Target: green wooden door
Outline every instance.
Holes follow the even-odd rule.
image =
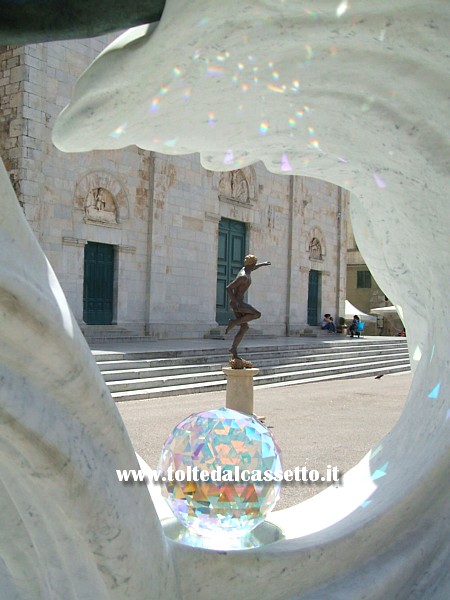
[[[86,324],[111,324],[113,316],[113,290],[114,268],[114,247],[111,245],[92,242],[88,242],[85,247],[84,262],[83,318]]]
[[[221,325],[226,324],[228,320],[234,316],[229,307],[229,302],[225,287],[234,279],[241,268],[242,268],[245,255],[246,243],[246,227],[244,223],[239,222],[227,219],[221,219],[219,226],[218,249],[217,279],[216,304],[216,321]]]
[[[310,270],[309,274],[308,295],[307,320],[308,325],[317,326],[319,322],[320,298],[320,285],[321,281],[320,272],[315,270]]]

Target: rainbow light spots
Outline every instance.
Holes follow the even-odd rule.
[[[205,17],[198,21],[196,25],[199,27],[206,25],[209,21],[209,18]]]
[[[160,88],[160,90],[159,94],[161,95],[165,95],[169,90],[170,89],[166,86],[164,86]]]
[[[110,133],[110,136],[114,138],[118,138],[126,132],[127,124],[126,122],[125,122]]]
[[[248,84],[242,84],[241,87],[242,91],[247,92],[249,88]]]
[[[348,7],[348,5],[347,0],[343,0],[338,6],[336,10],[336,16],[339,18],[347,11]]]
[[[295,80],[292,82],[292,86],[294,89],[298,89],[300,85],[300,84],[299,80]]]
[[[214,126],[217,122],[217,117],[216,117],[214,112],[209,112],[208,115],[208,123],[210,126]]]
[[[312,59],[314,55],[314,54],[313,50],[311,46],[306,44],[304,47],[305,47],[306,55],[306,62],[310,62]]]
[[[271,84],[267,84],[267,89],[274,92],[279,93],[284,93],[285,89],[282,88]]]
[[[377,187],[378,185],[378,188],[382,189],[386,187],[386,184],[382,178],[376,172],[373,174]]]
[[[289,118],[288,122],[290,127],[292,128],[296,128],[296,120],[293,118]]]
[[[433,344],[430,357],[430,363],[431,363],[434,357],[435,351],[435,345]]]
[[[372,481],[376,480],[385,476],[389,462],[386,462],[385,464],[378,469],[373,472],[371,476]]]
[[[308,105],[304,105],[304,111],[305,113],[309,113],[311,110],[309,106]]]
[[[286,153],[283,152],[281,159],[281,169],[283,172],[292,171],[292,168],[290,164]]]
[[[232,150],[233,149],[228,149],[225,155],[223,163],[228,165],[233,163],[234,161],[234,154]]]
[[[296,116],[301,119],[302,117],[303,119],[304,112],[302,111],[296,111]]]
[[[182,95],[182,99],[185,101],[186,101],[190,100],[191,94],[191,90],[188,88],[187,88],[183,91]]]
[[[267,122],[263,121],[260,124],[259,129],[259,133],[262,135],[266,135],[268,131],[269,127],[269,125]]]
[[[178,138],[174,138],[170,140],[166,140],[164,143],[164,145],[168,147],[172,147],[176,146],[177,142],[178,142]]]
[[[433,399],[437,399],[439,396],[441,384],[441,382],[439,382],[428,395],[428,398]]]
[[[207,66],[206,74],[209,76],[219,76],[219,77],[224,75],[224,69],[220,67],[212,65]]]
[[[176,77],[180,77],[181,75],[181,71],[178,67],[174,67],[172,71],[173,75]]]
[[[153,98],[152,102],[150,106],[150,111],[153,112],[157,112],[159,108],[159,102],[160,102],[159,98],[155,98],[157,97]]]
[[[312,139],[307,146],[309,148],[317,150],[320,149],[319,143],[317,139]],[[313,127],[309,126],[308,128],[308,132],[311,137],[315,135],[315,131]]]
[[[277,71],[273,71],[272,74],[272,78],[276,81],[278,81],[279,77],[279,73]]]
[[[315,20],[319,19],[319,13],[310,9],[305,9],[305,11],[304,12],[309,16],[315,19]]]
[[[238,63],[238,65],[237,65],[239,70],[241,71],[245,69],[245,65],[242,63]]]

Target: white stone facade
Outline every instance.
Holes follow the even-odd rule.
[[[75,80],[109,40],[100,39],[0,48],[0,95],[2,110],[1,147],[4,160],[28,221],[55,271],[78,322],[83,323],[84,254],[86,242],[97,242],[114,246],[113,323],[135,334],[162,337],[202,337],[217,326],[216,313],[218,230],[220,219],[228,219],[246,224],[246,251],[271,262],[273,266],[255,273],[248,300],[262,312],[262,319],[252,324],[256,332],[272,335],[299,334],[307,328],[308,280],[310,269],[320,272],[318,319],[327,311],[337,319],[344,311],[346,279],[346,192],[334,185],[311,178],[273,175],[260,163],[232,172],[214,173],[202,167],[197,154],[175,157],[152,153],[133,147],[117,150],[70,154],[61,153],[51,143],[51,128],[56,117],[69,100]],[[111,135],[119,135],[123,123]]]

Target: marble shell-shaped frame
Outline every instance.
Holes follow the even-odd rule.
[[[54,129],[54,143],[64,151],[116,148],[131,144],[169,154],[200,152],[204,167],[220,171],[241,168],[261,159],[272,172],[317,177],[351,189],[354,232],[360,249],[379,284],[404,314],[414,377],[403,414],[394,429],[345,478],[343,486],[327,490],[299,506],[273,514],[271,519],[282,531],[285,539],[253,550],[225,553],[191,548],[167,541],[152,502],[143,489],[118,487],[114,469],[134,466],[133,450],[117,412],[51,270],[23,218],[4,170],[0,170],[1,316],[1,414],[2,522],[0,586],[8,598],[80,598],[233,599],[438,599],[450,596],[448,560],[449,516],[449,324],[447,306],[450,295],[448,182],[447,73],[449,4],[440,0],[343,3],[316,0],[313,11],[307,2],[261,2],[205,0],[168,0],[161,22],[152,34],[145,26],[127,32],[99,57],[79,80],[70,106],[62,113]]]

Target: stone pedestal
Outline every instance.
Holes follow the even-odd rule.
[[[259,369],[254,368],[240,369],[233,369],[229,367],[224,367],[223,370],[227,378],[226,403],[226,407],[241,412],[253,415],[254,411],[253,404],[253,377],[259,373]]]

